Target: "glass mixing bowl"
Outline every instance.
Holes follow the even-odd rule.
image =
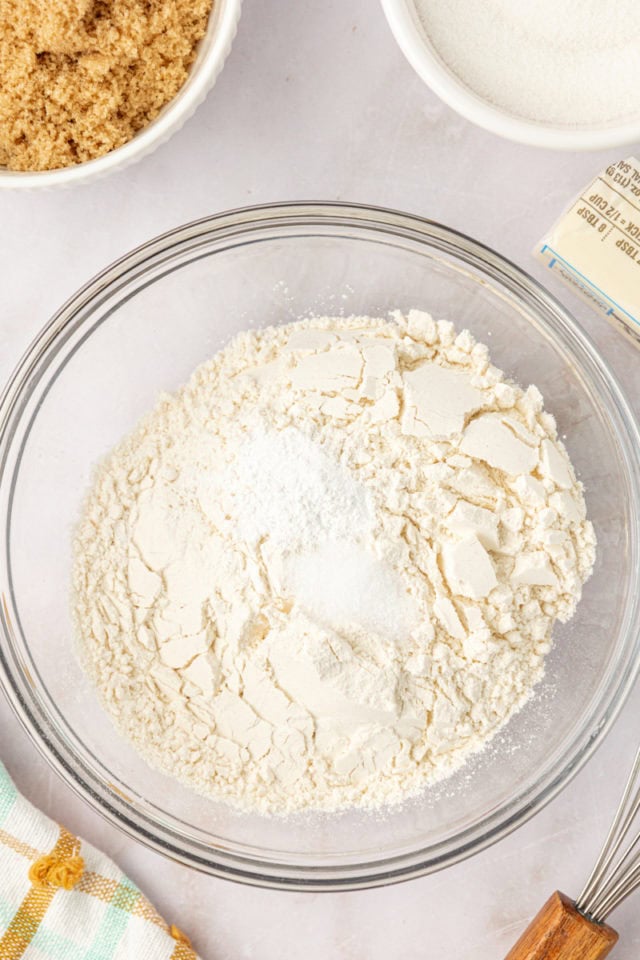
[[[136,249],[86,285],[56,314],[23,358],[0,403],[0,595],[0,648],[2,683],[18,717],[53,767],[90,804],[132,836],[171,857],[212,874],[273,887],[332,890],[377,885],[434,871],[489,845],[528,818],[564,786],[602,738],[627,694],[638,665],[638,589],[640,439],[634,417],[610,372],[589,341],[558,303],[523,272],[486,248],[440,225],[391,211],[344,205],[304,204],[242,209],[181,227]],[[242,328],[287,321],[309,314],[374,314],[413,307],[425,308],[490,344],[494,362],[522,384],[539,384],[585,486],[589,512],[599,539],[598,563],[573,621],[557,628],[545,678],[536,695],[491,744],[456,775],[400,807],[375,814],[303,815],[280,820],[244,815],[194,793],[153,769],[116,733],[74,657],[69,605],[70,539],[93,466],[154,404],[159,392],[178,388],[197,366]]]

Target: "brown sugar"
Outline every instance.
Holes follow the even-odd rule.
[[[92,160],[122,145],[155,118],[163,106],[173,98],[185,82],[199,42],[206,30],[212,0],[0,0],[0,165],[13,170],[49,170]]]

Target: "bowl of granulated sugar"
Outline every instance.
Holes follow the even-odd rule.
[[[35,0],[9,1],[5,17],[0,18],[0,189],[66,186],[100,177],[131,164],[163,143],[184,124],[214,85],[230,49],[240,14],[241,0],[165,0],[151,5],[143,0],[106,0],[98,5],[86,0],[54,0],[44,5]]]
[[[640,86],[633,81],[640,55],[640,21],[635,0],[621,0],[609,6],[596,0],[538,0],[534,3],[507,0],[382,0],[382,5],[395,38],[411,65],[432,90],[458,113],[487,130],[513,140],[537,146],[570,150],[597,150],[640,140]]]

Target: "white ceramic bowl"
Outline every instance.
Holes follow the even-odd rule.
[[[0,167],[0,189],[29,189],[71,185],[99,178],[129,165],[151,152],[171,137],[193,113],[213,86],[229,53],[236,32],[241,10],[241,0],[214,0],[207,30],[187,80],[176,96],[164,107],[156,118],[124,145],[94,160],[54,170],[30,172],[11,171]]]
[[[396,40],[407,59],[424,82],[446,103],[465,118],[489,131],[509,139],[534,146],[566,150],[597,150],[640,141],[640,117],[621,123],[569,126],[531,121],[518,117],[496,106],[472,91],[446,66],[430,41],[417,13],[415,0],[381,0],[383,9]]]

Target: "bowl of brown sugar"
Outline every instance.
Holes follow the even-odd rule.
[[[215,82],[230,49],[240,14],[241,0],[48,0],[0,0],[0,188],[54,187],[94,179],[134,162],[168,139],[196,109]]]

